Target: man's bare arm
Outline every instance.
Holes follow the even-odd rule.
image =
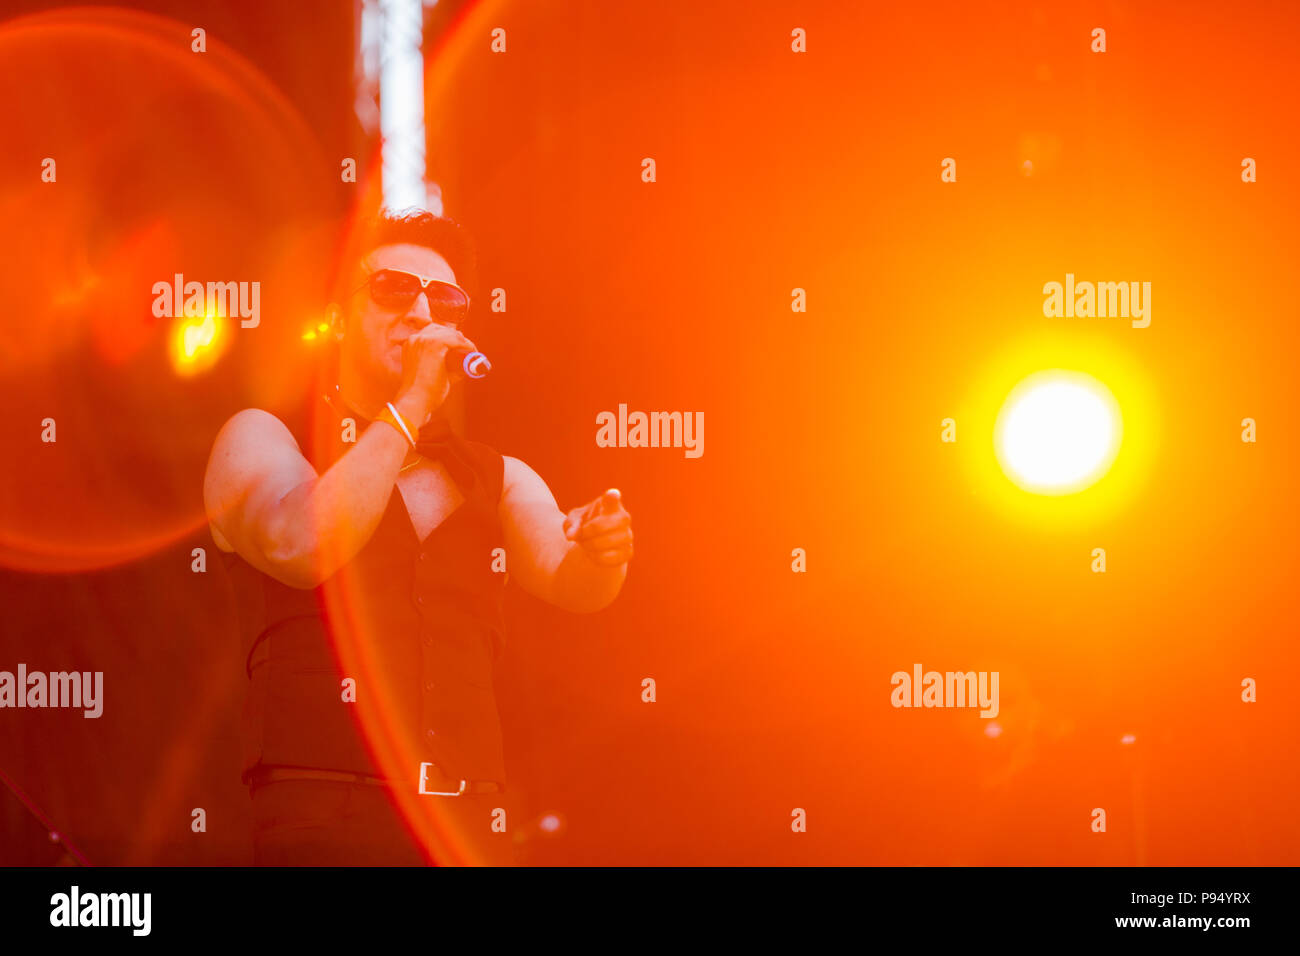
[[[528,593],[557,606],[575,612],[596,612],[612,602],[622,587],[631,553],[630,516],[618,505],[618,514],[604,514],[600,507],[604,497],[575,510],[566,518],[545,482],[524,462],[505,455],[505,474],[499,511],[506,543],[508,566],[518,582]]]
[[[409,443],[397,429],[381,423],[366,429],[357,443],[320,476],[302,455],[290,431],[272,415],[255,408],[234,415],[217,436],[205,476],[204,495],[208,518],[243,558],[280,581],[298,588],[314,588],[352,559],[370,539],[385,511]],[[423,327],[402,342],[402,376],[393,405],[407,422],[420,423],[445,400],[450,384],[444,358],[449,347],[476,350],[473,342],[453,328],[430,322],[426,315]]]
[[[388,504],[408,443],[398,431],[385,425],[367,428],[355,445],[320,476],[302,455],[291,433],[277,418],[260,409],[247,409],[230,418],[216,438],[205,477],[204,494],[207,515],[240,556],[260,570],[295,588],[313,588],[354,557],[372,536]]]

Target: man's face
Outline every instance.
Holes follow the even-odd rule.
[[[407,309],[401,311],[383,307],[374,302],[367,287],[360,290],[344,306],[346,321],[341,348],[341,360],[362,376],[393,391],[400,385],[402,366],[402,344],[410,336],[433,322],[427,296],[422,292]],[[456,282],[455,274],[445,259],[427,247],[409,244],[393,244],[376,247],[361,263],[352,286],[359,286],[371,274],[382,269],[397,269],[425,277]]]

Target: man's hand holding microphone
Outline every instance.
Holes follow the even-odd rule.
[[[402,344],[402,375],[394,405],[409,422],[415,423],[417,427],[442,406],[448,394],[453,377],[471,374],[465,367],[465,356],[471,356],[471,367],[480,369],[485,375],[487,362],[470,339],[453,327],[437,323],[431,323],[408,337]]]

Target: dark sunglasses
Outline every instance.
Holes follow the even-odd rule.
[[[468,312],[470,301],[468,294],[461,287],[445,280],[424,277],[413,273],[394,269],[380,269],[370,274],[365,281],[349,295],[354,295],[368,286],[372,300],[382,308],[405,311],[413,305],[421,291],[425,292],[433,318],[440,323],[455,326],[463,322]]]

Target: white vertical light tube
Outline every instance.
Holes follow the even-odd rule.
[[[424,113],[423,9],[427,4],[422,0],[379,0],[382,27],[379,72],[379,94],[383,205],[391,210],[413,207],[428,208],[436,214],[442,214],[440,190],[426,182],[426,136]]]

